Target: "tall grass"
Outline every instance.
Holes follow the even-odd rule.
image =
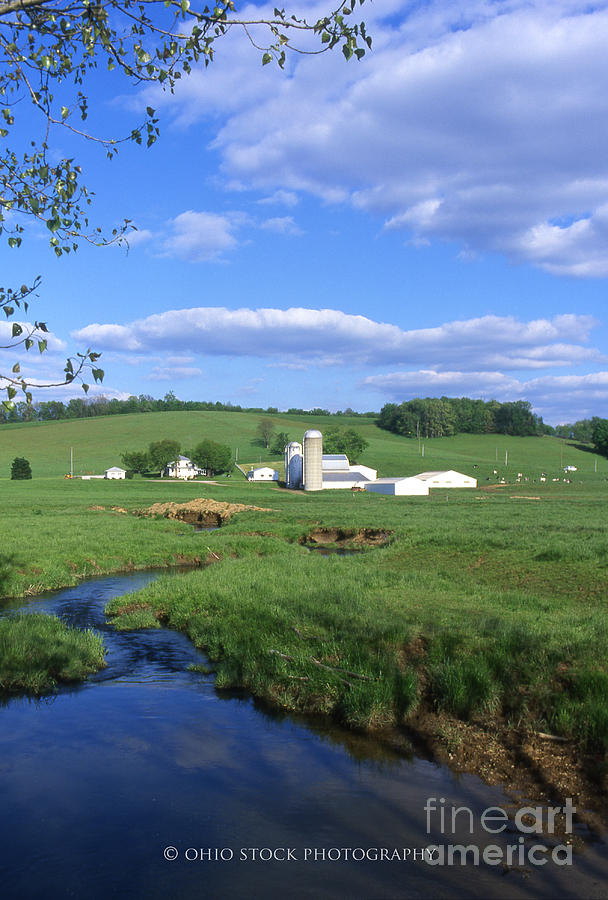
[[[101,636],[89,630],[81,630],[67,626],[56,617],[39,614],[23,614],[0,619],[0,692],[28,692],[39,694],[50,690],[60,682],[79,681],[105,666],[103,642]]]

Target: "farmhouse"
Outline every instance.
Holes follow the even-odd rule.
[[[190,480],[199,475],[206,475],[205,470],[201,469],[197,466],[187,457],[180,455],[177,460],[169,462],[164,468],[161,473],[161,477],[171,477],[186,480]]]
[[[117,466],[113,466],[105,470],[104,477],[106,479],[126,479],[126,470]]]
[[[258,467],[249,471],[246,476],[248,481],[252,482],[273,481],[279,481],[279,472],[276,470],[269,467]]]
[[[445,471],[429,471],[413,476],[428,486],[428,488],[477,488],[477,481],[473,478],[453,470]]]

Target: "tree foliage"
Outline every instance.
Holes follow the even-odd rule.
[[[144,450],[126,451],[121,455],[121,460],[127,471],[129,472],[142,474],[148,472],[151,468],[150,458],[148,452]]]
[[[269,447],[274,435],[275,424],[273,420],[265,417],[258,422],[256,433],[259,439],[264,445],[267,450]]]
[[[208,476],[223,472],[229,472],[233,466],[232,453],[231,448],[227,446],[208,439],[204,439],[190,452],[190,457],[195,464],[206,471]]]
[[[597,419],[592,435],[593,442],[597,451],[608,457],[608,419]]]
[[[281,455],[284,453],[285,447],[289,442],[289,435],[285,432],[281,431],[274,435],[270,449],[273,454]]]
[[[30,463],[26,458],[16,457],[13,461],[11,467],[11,480],[26,480],[32,478],[32,472]]]
[[[148,450],[148,454],[150,471],[156,471],[160,472],[168,463],[177,459],[181,449],[181,444],[177,441],[169,439],[162,440],[150,443]]]
[[[330,427],[325,430],[323,434],[323,452],[330,454],[345,453],[351,463],[356,463],[359,457],[368,446],[368,441],[353,428],[346,428],[342,429],[335,427]]]
[[[428,438],[449,436],[460,432],[473,434],[498,433],[521,436],[543,434],[549,431],[540,418],[533,414],[529,402],[521,400],[505,403],[478,399],[441,397],[443,398],[416,398],[398,405],[393,403],[384,405],[377,419],[378,426],[397,434],[412,438]]]
[[[66,135],[96,143],[109,158],[115,157],[122,142],[152,145],[160,134],[155,108],[147,107],[144,117],[126,134],[98,134],[88,128],[89,97],[87,86],[101,77],[102,70],[113,71],[132,86],[158,84],[172,92],[178,80],[213,60],[217,42],[232,30],[243,30],[265,65],[273,61],[283,68],[288,51],[316,54],[340,46],[346,59],[363,56],[372,43],[363,23],[355,23],[350,17],[362,0],[343,0],[325,16],[310,22],[276,7],[269,16],[240,16],[233,0],[219,0],[216,6],[185,0],[0,0],[0,157],[0,234],[14,250],[22,244],[25,222],[32,220],[45,226],[52,251],[58,256],[75,251],[83,240],[100,246],[124,240],[132,224],[127,218],[106,234],[90,220],[91,195],[78,160],[56,152]],[[12,324],[11,340],[3,347],[46,350],[46,323],[38,321],[27,325],[17,319],[28,314],[29,299],[39,286],[38,277],[29,284],[0,288],[0,307]],[[103,380],[103,370],[96,365],[100,355],[89,348],[66,361],[62,385],[81,378],[88,371],[95,382]],[[26,380],[17,362],[10,373],[2,373],[10,407],[19,388],[30,403],[32,383]],[[34,133],[25,110],[33,110],[38,119],[39,129]]]

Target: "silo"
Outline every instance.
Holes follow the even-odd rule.
[[[322,490],[323,486],[322,473],[322,435],[320,431],[312,429],[305,433],[303,442],[304,448],[303,482],[305,491],[315,491]]]
[[[298,489],[302,487],[303,458],[302,457],[302,445],[297,442],[291,442],[285,448],[285,479],[287,488],[294,489]]]

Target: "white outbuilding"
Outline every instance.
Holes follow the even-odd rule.
[[[415,477],[388,477],[386,478],[379,478],[364,485],[366,491],[368,491],[393,496],[428,496],[429,492],[429,486],[424,482]]]
[[[428,471],[419,474],[413,477],[419,480],[430,488],[477,488],[477,483],[476,479],[453,470],[445,471]]]
[[[106,479],[126,479],[126,470],[119,467],[115,466],[109,468],[105,470],[104,477]]]
[[[378,472],[370,467],[359,464],[350,464],[348,458],[345,454],[322,454],[322,483],[323,489],[337,489],[364,488],[367,483],[376,479]]]
[[[258,467],[260,468],[251,469],[247,474],[248,481],[260,482],[275,481],[279,481],[279,472],[276,470],[269,467]]]

